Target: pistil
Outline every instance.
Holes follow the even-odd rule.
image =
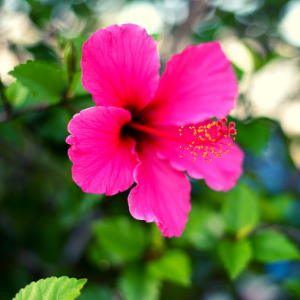
[[[228,141],[232,135],[236,135],[235,125],[232,121],[227,128],[226,123],[228,119],[224,118],[221,120],[212,122],[212,123],[197,127],[191,126],[186,129],[183,125],[179,130],[179,137],[142,124],[132,122],[125,125],[131,128],[140,131],[153,135],[180,143],[180,149],[190,151],[193,155],[195,162],[197,154],[201,154],[205,161],[212,161],[212,156],[221,158],[222,154],[226,154],[232,149],[231,145]],[[180,156],[182,158],[182,152]]]

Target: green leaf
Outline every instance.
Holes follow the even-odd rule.
[[[150,262],[148,266],[150,272],[155,276],[161,279],[165,279],[186,286],[190,285],[191,264],[189,256],[183,251],[178,249],[168,249],[162,257],[157,260]]]
[[[241,238],[249,233],[252,229],[259,221],[259,214],[256,194],[252,191],[246,185],[239,183],[235,189],[231,191],[226,195],[222,213],[225,221],[226,229],[231,233],[237,234],[238,237]]]
[[[159,291],[161,283],[159,279],[154,276],[150,274],[150,272],[141,267],[131,267],[125,271],[125,272],[121,277],[119,282],[119,286],[121,290],[125,300],[155,300],[159,299]]]
[[[246,240],[240,240],[233,242],[224,240],[226,241],[220,241],[218,249],[221,260],[225,267],[231,278],[236,278],[240,273],[246,266],[250,260],[252,256],[252,252],[250,243]]]
[[[212,249],[217,245],[218,239],[222,234],[224,229],[224,224],[223,220],[220,215],[216,213],[211,209],[201,206],[202,205],[193,204],[193,208],[190,213],[188,222],[184,231],[182,235],[179,239],[175,239],[175,243],[187,242],[194,247],[199,250],[207,250]]]
[[[300,279],[298,278],[296,279],[291,279],[284,282],[284,286],[295,296],[299,299],[300,299]]]
[[[28,96],[29,92],[30,91],[19,82],[13,82],[6,90],[6,96],[8,100],[13,106],[18,107],[22,106]]]
[[[263,230],[256,235],[252,237],[251,242],[252,240],[252,245],[254,257],[259,261],[264,262],[272,262],[276,260],[289,259],[299,259],[299,253],[295,245],[291,242],[281,233],[270,230]]]
[[[32,95],[27,87],[26,87],[19,81],[17,81],[13,83],[6,89],[6,95],[9,102],[16,108],[23,108],[25,107],[38,105],[44,103],[49,103],[48,98],[46,99],[39,99]]]
[[[115,253],[119,255],[126,261],[135,260],[141,257],[143,253],[147,243],[145,230],[140,223],[126,217],[117,217],[109,219],[95,223],[94,230],[97,239],[99,243],[103,248],[107,250]]]
[[[17,82],[20,82],[31,91],[33,95],[41,100],[45,100],[52,104],[57,103],[59,100],[63,91],[64,84],[64,76],[59,66],[54,65],[41,62],[37,61],[27,61],[26,64],[21,64],[15,67],[14,70],[8,73],[13,76],[17,79]]]
[[[72,300],[80,295],[80,291],[86,282],[86,279],[82,279],[78,280],[74,278],[69,278],[64,276],[59,278],[53,277],[45,279],[42,279],[36,282],[33,282],[29,285],[28,285],[17,294],[13,300]]]

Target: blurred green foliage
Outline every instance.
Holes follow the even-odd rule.
[[[90,34],[100,26],[91,7],[106,1],[67,1],[74,15],[85,20],[85,29],[69,42],[64,33],[51,25],[53,13],[60,1],[49,1],[23,0],[30,9],[27,13],[37,28],[46,34],[42,41],[30,46],[14,43],[9,46],[15,54],[27,50],[33,57],[33,61],[22,63],[9,72],[17,81],[5,86],[0,85],[2,101],[0,105],[0,269],[0,300],[9,300],[23,287],[34,281],[38,282],[30,288],[41,284],[40,278],[64,276],[89,279],[77,300],[100,300],[215,299],[214,295],[223,295],[223,299],[247,299],[245,287],[250,286],[251,278],[267,278],[268,283],[277,285],[277,293],[274,299],[300,299],[299,281],[300,275],[299,253],[300,237],[300,175],[290,155],[291,138],[287,137],[276,120],[265,118],[254,118],[242,92],[239,102],[248,113],[244,119],[229,118],[236,123],[238,144],[244,149],[246,156],[243,175],[238,185],[231,191],[225,194],[211,190],[201,181],[192,180],[192,210],[185,230],[180,238],[165,239],[154,224],[149,224],[133,219],[128,211],[127,192],[110,197],[104,195],[84,194],[71,178],[71,163],[67,157],[68,146],[65,142],[68,122],[77,111],[95,105],[90,94],[82,86],[80,64],[82,45]],[[247,46],[255,63],[254,72],[258,71],[273,59],[281,56],[269,45],[275,40],[284,43],[276,30],[285,0],[264,1],[248,15],[241,16],[236,12],[215,8],[207,12],[207,17],[189,25],[186,33],[192,44],[214,40],[219,29],[230,28],[235,30],[240,41]],[[254,38],[265,47],[265,55],[249,44],[249,26],[259,26],[251,21],[263,15],[268,17],[269,28]],[[169,34],[175,41],[181,28],[185,28],[184,23],[169,25]],[[243,79],[245,71],[234,65],[239,81]],[[67,52],[69,62],[65,64],[63,58],[65,49],[71,45],[73,50]],[[74,298],[85,282],[79,281],[75,287]],[[7,107],[12,111],[11,118],[6,118]],[[110,12],[103,8],[99,18]],[[162,70],[167,58],[162,55]],[[160,42],[160,34],[155,34],[156,39]],[[17,295],[16,300],[25,299]]]

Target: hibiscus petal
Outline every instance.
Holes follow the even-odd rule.
[[[92,94],[93,98],[97,105],[106,106],[114,106],[138,111],[148,104],[152,99],[157,89],[159,76],[158,71],[160,66],[158,54],[155,41],[147,33],[143,28],[133,24],[125,24],[120,27],[116,24],[105,29],[101,29],[92,35],[83,46],[82,59],[82,79],[84,88]]]
[[[220,45],[216,42],[187,47],[181,54],[173,56],[171,60],[167,63],[166,70],[161,78],[157,92],[154,99],[145,110],[145,114],[152,124],[167,125],[175,125],[180,126],[189,123],[196,123],[212,117],[223,118],[234,107],[237,94],[237,84],[235,75],[233,69],[221,49]]]
[[[226,192],[235,186],[236,183],[243,171],[242,166],[244,158],[243,152],[237,144],[232,141],[231,143],[233,148],[229,153],[222,155],[222,158],[212,158],[212,161],[208,162],[203,159],[200,154],[194,162],[194,156],[188,150],[181,151],[179,142],[173,142],[173,141],[160,138],[157,138],[155,146],[159,157],[169,160],[170,164],[176,169],[180,171],[187,171],[189,176],[195,179],[204,179],[207,185],[214,190]],[[178,136],[178,128],[174,126],[160,126],[157,128],[161,131],[166,132],[174,136]],[[195,125],[196,128],[204,123],[202,123]]]
[[[138,162],[135,150],[135,141],[130,137],[121,135],[121,129],[124,124],[131,121],[131,113],[125,110],[120,108],[93,107],[82,111],[75,115],[68,125],[68,130],[72,135],[67,138],[66,142],[72,146],[68,151],[70,159],[73,163],[72,172],[73,180],[81,187],[84,192],[92,193],[112,195],[129,188],[134,183],[133,172]]]
[[[139,157],[140,163],[135,170],[134,177],[138,185],[131,190],[128,200],[130,212],[134,218],[151,222],[156,222],[157,226],[161,230],[163,235],[169,237],[181,235],[187,221],[187,216],[190,210],[190,184],[185,174],[176,170],[165,160],[159,159],[151,145],[139,141],[137,150]]]

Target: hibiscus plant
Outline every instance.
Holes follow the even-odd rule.
[[[295,137],[289,136],[279,122],[254,107],[268,104],[253,100],[257,88],[274,65],[279,66],[275,78],[286,70],[298,72],[299,51],[296,46],[280,37],[281,31],[275,29],[286,1],[147,1],[38,1],[24,0],[20,1],[4,1],[0,13],[0,49],[0,271],[0,299],[29,300],[109,300],[222,299],[253,300],[300,299],[299,252],[299,167],[297,163],[299,140]],[[114,13],[121,18],[125,14],[122,5],[127,9],[144,5],[149,16],[153,7],[160,8],[161,19],[149,18],[161,29],[152,31],[132,21],[117,23]],[[182,18],[171,18],[172,4]],[[284,99],[281,103],[297,102],[296,88],[288,96],[296,94],[294,101]],[[289,76],[283,75],[282,82],[287,85]],[[263,94],[277,96],[268,89]]]

